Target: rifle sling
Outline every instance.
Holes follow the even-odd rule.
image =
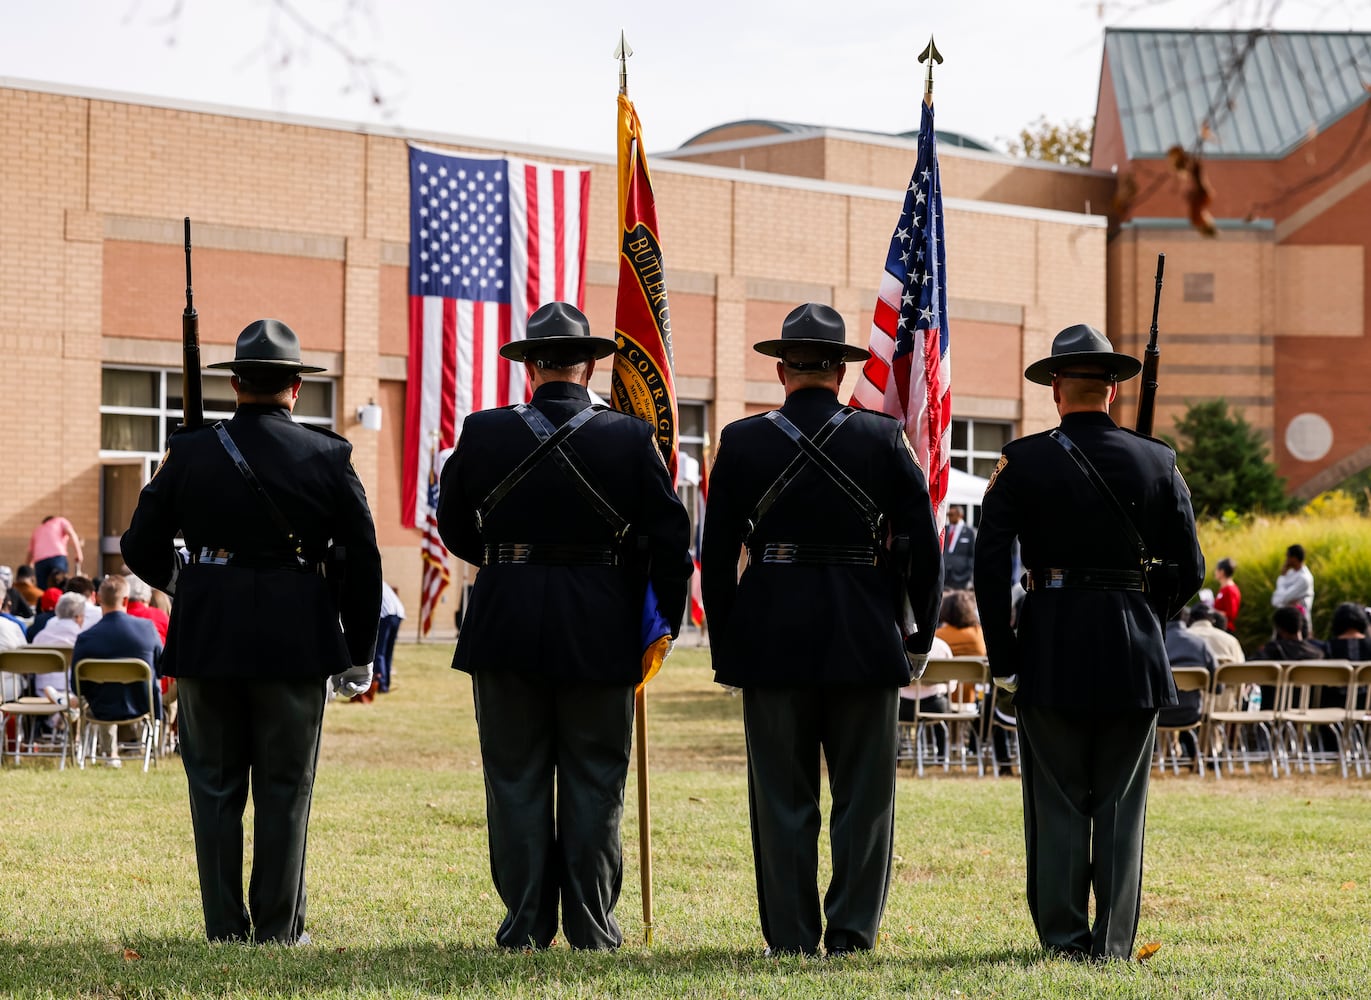
[[[219,441],[249,486],[262,502],[275,526],[286,538],[297,560],[303,563],[302,545],[293,531],[289,522],[262,485],[231,437],[223,421],[217,421],[213,426]]]
[[[1152,561],[1147,546],[1132,519],[1091,462],[1071,439],[1059,428],[1051,431],[1049,436],[1064,449],[1100,496],[1108,501],[1116,515],[1128,540],[1138,551],[1140,563],[1145,566]]]

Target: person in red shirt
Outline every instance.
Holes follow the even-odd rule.
[[[1214,599],[1213,608],[1224,613],[1227,619],[1227,630],[1231,633],[1236,633],[1236,619],[1241,603],[1241,592],[1232,579],[1236,568],[1232,559],[1225,557],[1215,565],[1214,574],[1219,587]]]
[[[129,587],[129,601],[126,610],[130,616],[151,621],[165,645],[170,616],[164,611],[150,605],[152,587],[132,573],[125,574]]]

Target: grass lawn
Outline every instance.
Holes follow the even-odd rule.
[[[703,997],[1371,997],[1371,781],[1320,778],[1153,779],[1141,939],[1162,942],[1150,962],[1089,967],[1042,959],[1024,903],[1020,788],[1017,781],[936,774],[918,780],[901,771],[895,869],[880,945],[871,955],[837,960],[762,957],[747,819],[741,701],[712,685],[705,651],[682,647],[649,689],[656,922],[654,947],[643,947],[633,770],[626,795],[624,891],[617,912],[628,942],[617,955],[573,953],[562,944],[542,954],[504,953],[492,944],[503,910],[489,880],[481,773],[468,678],[447,669],[451,646],[400,646],[395,690],[370,706],[330,705],[310,831],[308,946],[295,950],[204,943],[184,778],[175,756],[145,775],[134,767],[60,772],[40,761],[0,769],[0,995],[160,997],[280,996]]]

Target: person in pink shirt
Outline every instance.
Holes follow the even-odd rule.
[[[69,572],[68,557],[69,545],[75,548],[75,570],[79,572],[83,559],[81,541],[72,525],[65,517],[48,515],[32,534],[25,562],[34,565],[37,586],[48,587],[48,576],[54,571]]]

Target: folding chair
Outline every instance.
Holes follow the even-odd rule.
[[[83,710],[81,766],[84,770],[86,760],[95,757],[98,726],[141,725],[141,737],[131,743],[120,743],[116,731],[112,743],[113,760],[119,760],[121,748],[138,748],[142,751],[144,773],[157,752],[161,722],[156,718],[157,702],[155,695],[157,680],[152,668],[143,660],[135,658],[100,659],[88,658],[77,662],[73,671],[77,696],[82,696]],[[136,684],[145,687],[147,711],[131,718],[107,719],[98,717],[91,709],[82,689],[94,683]]]
[[[1248,661],[1243,663],[1221,664],[1215,671],[1212,682],[1207,735],[1214,770],[1217,777],[1222,777],[1220,757],[1227,764],[1231,776],[1235,760],[1242,763],[1245,773],[1250,773],[1250,762],[1257,761],[1270,763],[1273,777],[1279,777],[1279,737],[1275,705],[1254,710],[1242,703],[1243,685],[1267,685],[1275,687],[1279,704],[1283,674],[1282,664],[1275,661]],[[1249,735],[1256,737],[1252,743],[1247,742]]]
[[[1349,706],[1347,732],[1357,775],[1362,778],[1364,767],[1367,774],[1371,774],[1371,755],[1368,751],[1368,743],[1371,739],[1371,661],[1352,663],[1354,670],[1354,679],[1349,692]]]
[[[954,752],[959,753],[962,770],[967,770],[967,744],[971,736],[980,734],[980,712],[976,702],[963,703],[950,703],[951,711],[935,713],[920,711],[916,701],[913,728],[914,757],[916,775],[923,776],[924,763],[941,764],[948,771]],[[944,659],[930,659],[918,684],[926,686],[955,682],[960,685],[985,686],[988,681],[988,663],[983,657],[964,656]],[[979,775],[984,775],[984,762],[978,746],[975,756]],[[943,735],[943,752],[938,754],[935,730]]]
[[[76,741],[71,736],[78,713],[69,711],[68,670],[71,650],[58,647],[30,647],[0,651],[0,691],[4,691],[4,699],[0,706],[0,734],[6,734],[4,748],[8,748],[8,726],[13,725],[13,760],[17,765],[21,757],[59,757],[59,769],[64,769],[68,754],[75,752]],[[33,679],[42,674],[60,674],[61,682],[57,689],[64,703],[55,703],[40,694],[30,695],[25,693]],[[41,739],[39,721],[52,721],[51,735]]]
[[[1203,777],[1205,773],[1202,730],[1206,723],[1206,713],[1209,705],[1211,677],[1208,669],[1202,666],[1173,666],[1171,670],[1173,681],[1178,691],[1199,691],[1201,699],[1200,710],[1195,720],[1188,724],[1173,726],[1157,725],[1156,756],[1159,773],[1164,773],[1167,763],[1172,765],[1173,774],[1179,774],[1182,759],[1180,734],[1187,732],[1194,733],[1196,750],[1195,758],[1199,775]]]
[[[1286,769],[1289,774],[1289,758],[1293,755],[1298,769],[1303,773],[1306,762],[1312,774],[1319,763],[1338,763],[1343,777],[1347,777],[1347,742],[1344,737],[1351,706],[1353,668],[1348,661],[1294,661],[1286,665],[1281,699],[1277,711],[1286,750]],[[1335,706],[1310,707],[1316,687],[1337,687],[1346,689],[1341,703]],[[1317,735],[1311,730],[1312,726],[1325,726],[1333,735],[1337,748],[1332,752],[1316,749]]]

